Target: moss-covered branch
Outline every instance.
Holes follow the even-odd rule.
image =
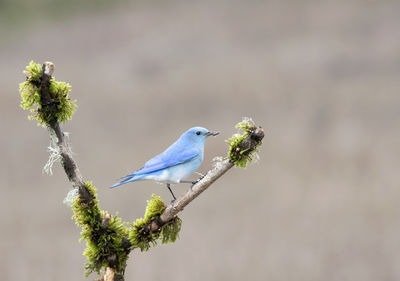
[[[32,60],[24,72],[26,76],[26,81],[20,84],[21,102],[21,107],[25,109],[30,109],[33,115],[29,116],[30,119],[37,119],[39,125],[45,126],[49,125],[54,126],[56,122],[63,122],[71,119],[76,109],[76,101],[71,101],[69,98],[69,94],[71,87],[68,83],[55,81],[54,77],[51,76],[54,71],[54,65],[50,62],[46,62],[42,65],[35,63]]]
[[[132,248],[131,244],[128,238],[130,229],[121,220],[118,216],[110,216],[106,225],[102,222],[107,212],[100,210],[95,189],[90,182],[85,182],[75,161],[72,156],[71,150],[60,127],[60,123],[71,119],[77,104],[69,99],[70,87],[68,83],[56,81],[52,75],[54,71],[54,63],[48,62],[40,65],[31,61],[24,72],[27,77],[26,81],[20,84],[21,102],[21,107],[29,110],[35,114],[28,118],[38,120],[40,125],[48,128],[51,135],[56,137],[55,151],[60,157],[63,168],[74,188],[69,194],[73,194],[70,199],[76,224],[82,228],[81,239],[86,241],[87,247],[83,254],[88,258],[85,267],[87,275],[94,271],[100,273],[101,268],[109,268],[114,279],[122,280],[128,256]]]
[[[54,71],[54,64],[47,62],[42,65],[30,62],[25,71],[26,81],[20,84],[21,102],[21,107],[29,110],[34,114],[28,117],[37,120],[38,124],[48,128],[54,141],[51,159],[60,159],[65,172],[74,188],[67,197],[73,211],[73,218],[78,226],[82,228],[81,235],[81,240],[85,240],[87,247],[83,253],[87,258],[85,266],[86,276],[92,272],[104,272],[103,276],[104,280],[123,280],[127,260],[131,251],[136,248],[145,251],[159,243],[175,242],[181,228],[181,219],[176,215],[188,204],[233,166],[245,167],[255,156],[264,136],[263,129],[254,125],[250,119],[245,119],[236,126],[244,132],[230,137],[228,157],[217,161],[212,169],[184,195],[176,200],[167,207],[161,199],[154,194],[148,202],[144,218],[137,219],[134,223],[124,223],[118,215],[112,216],[107,212],[100,209],[95,187],[89,182],[85,182],[74,159],[70,148],[60,127],[60,123],[71,119],[76,107],[76,102],[69,99],[70,85],[64,82],[56,81],[52,75]]]

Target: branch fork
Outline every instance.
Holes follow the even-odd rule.
[[[122,225],[121,220],[111,216],[109,213],[101,211],[98,207],[95,188],[89,183],[85,183],[77,164],[74,159],[62,132],[57,116],[51,115],[52,109],[59,102],[50,94],[50,86],[55,67],[50,61],[42,64],[42,74],[38,78],[38,66],[31,62],[27,72],[31,69],[31,76],[27,79],[39,90],[40,96],[38,115],[42,112],[47,112],[47,120],[39,116],[35,117],[43,124],[44,120],[51,133],[57,137],[56,143],[64,170],[69,180],[78,191],[79,199],[78,204],[87,209],[78,211],[82,212],[96,205],[97,215],[93,218],[81,217],[78,224],[83,227],[83,232],[89,233],[85,238],[100,235],[114,235],[118,233],[120,241],[119,248],[112,250],[106,258],[106,265],[99,263],[106,268],[102,279],[106,281],[117,280],[123,280],[127,257],[132,248],[130,237],[125,231],[115,224]],[[153,217],[149,223],[143,221],[142,226],[145,233],[154,233],[159,232],[166,227],[171,227],[172,220],[179,221],[178,233],[180,226],[180,220],[176,215],[230,169],[234,166],[245,166],[252,158],[264,136],[264,131],[261,127],[257,127],[251,122],[245,120],[236,126],[244,131],[244,135],[235,135],[231,140],[228,158],[218,160],[210,171],[193,185],[186,193],[172,202],[166,208],[160,198],[152,198],[159,200],[151,206],[161,206],[159,216]],[[26,82],[20,85],[22,101],[21,106],[26,109],[35,104],[29,95],[31,90]],[[113,267],[114,263],[121,258],[121,254],[125,255],[123,264]],[[89,232],[94,230],[88,229],[90,223],[95,224],[99,232]],[[75,105],[70,105],[70,110],[73,110]],[[60,121],[65,121],[68,116]],[[90,209],[88,214],[94,210]],[[35,79],[31,78],[35,74]]]

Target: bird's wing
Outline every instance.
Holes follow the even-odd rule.
[[[186,149],[178,152],[172,151],[166,151],[154,157],[145,163],[144,167],[127,176],[123,177],[124,178],[151,173],[173,166],[184,163],[199,155],[199,151],[196,149]]]

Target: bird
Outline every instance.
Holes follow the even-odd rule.
[[[215,136],[219,134],[219,132],[211,131],[201,127],[192,127],[181,135],[178,140],[161,153],[147,161],[142,168],[119,179],[121,181],[109,187],[112,188],[131,182],[145,180],[153,180],[161,183],[165,183],[172,196],[174,201],[176,198],[170,187],[171,183],[191,183],[192,187],[196,182],[182,180],[192,174],[198,169],[202,162],[204,157],[204,150],[205,140],[210,136]]]

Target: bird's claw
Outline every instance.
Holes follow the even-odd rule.
[[[192,190],[194,185],[201,181],[205,176],[205,175],[199,173],[197,173],[201,175],[200,176],[196,181],[193,181],[191,187],[190,185],[191,192]]]

